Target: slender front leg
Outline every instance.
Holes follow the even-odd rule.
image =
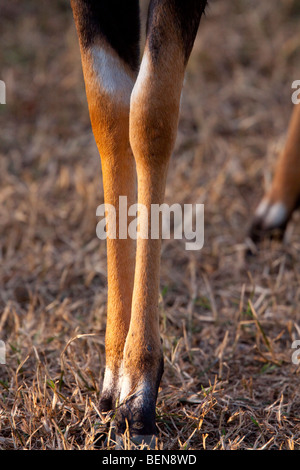
[[[108,297],[106,339],[106,367],[100,409],[106,411],[112,409],[119,396],[124,346],[130,322],[135,260],[135,243],[131,238],[119,239],[119,215],[119,196],[127,196],[128,206],[136,202],[136,177],[135,164],[129,142],[129,119],[130,97],[137,73],[139,54],[139,11],[138,0],[72,0],[71,2],[80,43],[82,63],[91,122],[95,138],[101,157],[105,203],[113,205],[116,210],[116,239],[112,239],[108,236],[107,247]]]
[[[299,206],[300,190],[300,105],[298,104],[294,108],[289,127],[285,148],[279,157],[272,185],[270,190],[260,203],[256,210],[251,230],[251,235],[254,240],[258,239],[265,233],[277,231],[282,235],[293,212]]]
[[[192,0],[151,0],[149,11],[147,39],[140,71],[131,97],[130,116],[130,140],[136,163],[138,179],[138,203],[144,205],[147,210],[148,218],[140,220],[140,232],[149,235],[144,239],[140,237],[137,241],[136,266],[130,326],[124,349],[124,369],[120,400],[121,404],[117,415],[118,431],[124,432],[127,420],[132,435],[141,439],[156,433],[155,416],[155,408],[158,390],[163,368],[162,351],[159,332],[158,305],[160,257],[161,239],[151,239],[151,205],[163,203],[168,165],[176,136],[181,92],[186,64],[191,51],[205,2]]]

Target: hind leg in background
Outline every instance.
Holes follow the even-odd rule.
[[[107,263],[108,285],[107,318],[105,345],[106,349],[106,364],[102,394],[100,402],[100,411],[107,411],[112,409],[119,397],[122,375],[124,346],[130,322],[135,260],[135,242],[127,237],[119,236],[119,196],[126,196],[128,206],[136,202],[136,177],[135,164],[129,142],[129,120],[130,98],[137,74],[139,55],[139,7],[138,0],[70,0],[79,39],[83,71],[89,110],[93,132],[101,158],[105,204],[111,204],[116,209],[116,231],[107,234]],[[108,219],[108,232],[114,223]]]
[[[298,104],[294,108],[289,127],[286,144],[281,154],[280,154],[271,188],[262,200],[256,209],[250,232],[251,238],[256,242],[266,234],[277,234],[280,238],[283,234],[294,210],[298,207],[300,196],[300,105]]]

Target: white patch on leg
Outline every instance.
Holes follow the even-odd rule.
[[[279,227],[286,221],[287,215],[287,210],[284,204],[280,202],[279,202],[270,206],[269,210],[265,219],[265,223],[267,227]]]
[[[133,387],[131,380],[129,376],[125,375],[122,379],[122,386],[120,396],[120,403],[125,402],[127,398],[133,395],[135,396],[134,402],[136,406],[142,405],[143,402],[147,401],[147,397],[150,397],[151,391],[149,384],[145,380],[141,380],[135,390]]]
[[[255,212],[256,217],[262,220],[263,226],[267,229],[279,227],[286,221],[288,214],[287,208],[284,203],[280,202],[272,203],[265,198],[264,198],[259,205]]]
[[[104,376],[103,387],[103,391],[110,391],[113,389],[114,383],[114,377],[112,372],[109,367],[106,367]]]
[[[260,203],[255,212],[255,216],[261,218],[263,218],[266,214],[267,210],[269,206],[269,203],[267,199],[265,197]]]
[[[150,77],[150,60],[149,53],[146,48],[143,56],[139,71],[138,76],[131,94],[131,101],[133,101],[138,94],[140,89],[141,89],[146,86],[145,85],[147,78]]]
[[[93,67],[97,80],[103,92],[124,104],[129,106],[131,92],[134,85],[134,81],[131,75],[127,72],[121,59],[114,55],[110,54],[107,49],[95,45],[91,47],[91,52]]]
[[[131,381],[129,376],[127,375],[122,375],[124,376],[120,377],[121,388],[120,397],[120,401],[121,403],[125,401],[128,396],[130,396],[133,390],[132,389]]]

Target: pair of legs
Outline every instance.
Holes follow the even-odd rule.
[[[286,144],[278,160],[272,184],[270,189],[257,207],[251,229],[251,235],[255,242],[266,233],[277,233],[281,237],[294,210],[298,207],[300,200],[300,104],[296,104],[294,108],[290,122],[288,131]]]
[[[163,370],[163,361],[159,330],[158,307],[160,252],[161,240],[150,240],[150,205],[163,203],[168,163],[173,148],[177,130],[180,98],[186,64],[191,51],[206,0],[151,0],[148,15],[146,44],[140,68],[139,63],[139,0],[70,0],[79,38],[85,85],[92,127],[101,158],[102,166],[105,203],[115,206],[118,222],[119,196],[127,196],[128,206],[137,202],[143,204],[148,210],[148,220],[144,222],[148,228],[148,239],[140,239],[136,242],[128,237],[107,240],[108,298],[106,340],[106,367],[100,407],[102,411],[109,411],[119,401],[116,415],[117,433],[124,432],[128,421],[132,436],[144,437],[155,434],[155,408],[158,389]]]

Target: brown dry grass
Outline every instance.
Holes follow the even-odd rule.
[[[300,336],[299,240],[300,222],[296,213],[283,244],[267,240],[251,256],[247,256],[247,228],[254,208],[270,181],[276,156],[283,144],[291,107],[291,84],[300,74],[299,0],[281,0],[275,3],[256,0],[213,0],[203,20],[187,72],[178,137],[169,175],[166,198],[169,203],[203,202],[205,206],[205,246],[200,252],[187,252],[182,241],[164,241],[162,253],[160,314],[165,356],[165,370],[158,399],[157,420],[160,431],[159,449],[300,449],[299,370],[291,361],[291,343]],[[7,345],[7,365],[0,365],[0,449],[80,449],[113,448],[113,443],[103,444],[108,428],[97,410],[103,368],[106,297],[106,246],[96,238],[96,207],[103,202],[100,161],[90,128],[77,42],[68,0],[17,2],[0,0],[1,24],[0,77],[7,84],[7,105],[0,108],[0,228],[0,337]]]

